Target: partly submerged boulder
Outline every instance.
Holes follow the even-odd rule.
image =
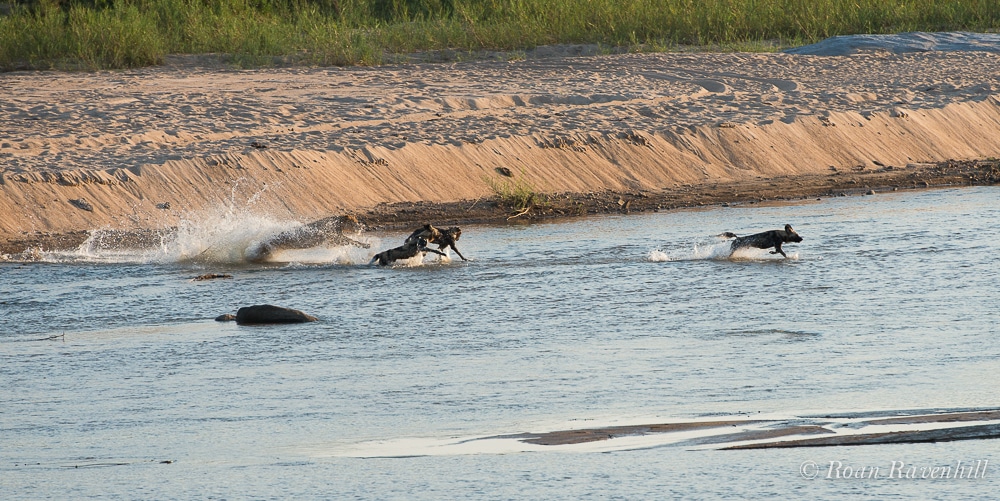
[[[256,324],[299,323],[317,321],[317,318],[298,310],[271,305],[255,305],[253,306],[243,307],[238,310],[235,318],[236,322],[241,325]]]
[[[232,274],[214,273],[206,273],[208,274],[199,275],[192,280],[197,281],[203,281],[215,279],[226,278],[233,278]]]

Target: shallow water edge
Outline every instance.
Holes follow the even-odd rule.
[[[371,230],[394,230],[428,222],[438,225],[471,224],[514,224],[534,221],[567,219],[590,215],[653,212],[699,207],[752,205],[760,203],[847,196],[872,195],[885,191],[901,191],[960,186],[989,186],[1000,182],[1000,161],[990,159],[911,164],[903,168],[883,167],[876,170],[835,171],[823,176],[810,175],[731,182],[715,182],[689,185],[660,192],[618,192],[566,193],[540,195],[540,202],[529,207],[518,208],[499,198],[448,203],[412,202],[385,204],[366,210],[350,213],[365,227]],[[89,228],[67,233],[50,233],[36,232],[19,236],[0,236],[0,261],[32,261],[38,258],[39,252],[72,250],[84,243],[95,230],[122,231],[134,245],[159,240],[167,229],[145,228]]]

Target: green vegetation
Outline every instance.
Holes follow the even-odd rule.
[[[588,43],[637,51],[667,50],[687,45],[742,49],[808,43],[839,34],[958,30],[991,31],[1000,28],[1000,3],[995,0],[563,0],[6,0],[0,0],[0,69],[31,68],[123,68],[159,64],[167,54],[223,54],[235,64],[246,67],[282,64],[329,65],[370,65],[391,61],[392,55],[442,49],[515,51],[546,44]]]
[[[519,211],[527,211],[537,206],[544,206],[547,202],[547,198],[536,189],[531,183],[524,179],[524,174],[522,170],[520,178],[516,179],[502,179],[498,180],[490,177],[484,177],[484,181],[492,190],[497,200],[502,204],[508,205],[512,208]]]

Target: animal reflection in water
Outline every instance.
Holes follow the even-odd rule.
[[[740,237],[730,232],[726,232],[720,235],[721,237],[734,239],[731,245],[731,251],[735,251],[742,248],[752,248],[767,249],[773,247],[776,249],[770,252],[772,254],[780,254],[787,258],[787,256],[781,247],[783,243],[797,243],[803,241],[802,237],[797,234],[789,224],[785,224],[784,230],[772,230],[751,235]]]
[[[398,260],[408,259],[418,256],[422,256],[429,252],[448,257],[442,249],[451,248],[464,261],[468,261],[457,248],[456,243],[461,235],[461,229],[457,227],[451,227],[443,230],[436,228],[430,224],[426,224],[419,228],[406,238],[403,245],[379,253],[374,256],[369,264],[377,264],[383,266],[389,265]],[[438,250],[429,248],[428,245],[438,245]]]
[[[248,261],[255,262],[267,261],[275,252],[284,250],[305,249],[321,246],[354,246],[364,248],[370,248],[369,244],[361,242],[346,236],[344,232],[360,232],[364,227],[352,214],[344,216],[335,216],[315,221],[297,228],[285,231],[263,241],[256,243],[247,249],[245,255]]]

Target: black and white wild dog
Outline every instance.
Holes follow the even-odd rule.
[[[772,230],[742,237],[736,235],[730,232],[725,232],[719,236],[727,238],[734,238],[731,247],[732,251],[749,247],[763,249],[774,247],[776,250],[769,252],[772,254],[780,254],[787,258],[787,256],[781,247],[783,243],[797,243],[803,241],[802,237],[797,234],[789,224],[785,224],[784,230]]]

